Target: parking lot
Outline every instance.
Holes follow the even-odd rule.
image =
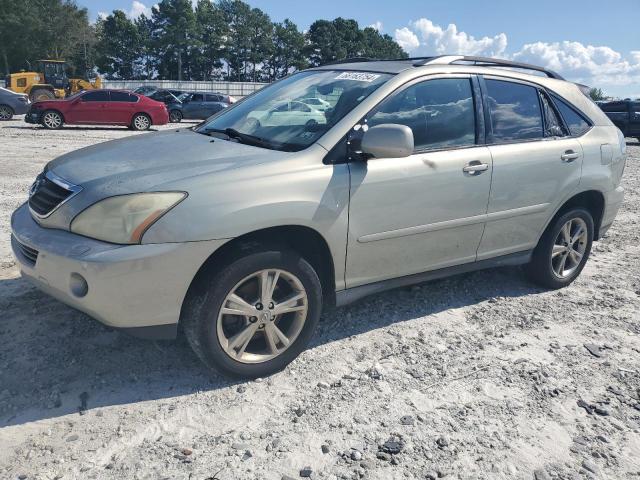
[[[0,125],[0,479],[268,479],[299,478],[300,470],[310,466],[315,479],[521,479],[640,478],[640,143],[628,138],[628,160],[623,183],[628,193],[616,221],[604,239],[596,243],[583,274],[567,289],[547,292],[528,283],[517,268],[504,268],[465,275],[369,297],[347,308],[325,313],[311,347],[282,372],[258,381],[233,381],[208,372],[184,342],[141,341],[113,331],[41,293],[20,278],[10,250],[10,214],[26,197],[29,185],[47,162],[66,152],[108,140],[139,134],[123,128],[68,127],[57,131],[48,131],[16,119]],[[186,128],[189,123],[158,128]]]

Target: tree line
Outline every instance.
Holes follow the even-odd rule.
[[[21,0],[19,7],[9,0],[0,0],[0,64],[6,73],[28,68],[38,58],[62,58],[68,61],[73,74],[80,75],[95,71],[110,79],[157,79],[190,80],[273,81],[294,71],[351,57],[392,58],[406,58],[406,53],[390,36],[370,27],[361,28],[354,19],[317,20],[303,33],[293,21],[273,22],[267,13],[240,0],[199,0],[194,4],[189,0],[162,0],[153,7],[149,16],[143,14],[133,20],[122,10],[116,10],[91,24],[86,8],[79,8],[74,0]]]

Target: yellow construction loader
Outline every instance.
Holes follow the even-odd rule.
[[[6,88],[18,93],[28,94],[32,102],[57,98],[63,98],[83,90],[100,89],[102,84],[99,76],[92,82],[88,80],[79,78],[68,78],[66,71],[67,66],[65,62],[60,60],[39,60],[37,71],[23,71],[18,73],[10,74],[6,79]]]

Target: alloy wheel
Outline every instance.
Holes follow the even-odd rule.
[[[12,118],[13,114],[10,108],[6,106],[0,106],[0,120],[8,120]]]
[[[566,278],[573,274],[579,267],[584,256],[588,242],[588,231],[586,223],[582,218],[574,218],[567,221],[560,230],[554,242],[551,255],[551,264],[553,272],[560,278]]]
[[[62,119],[58,113],[54,112],[46,112],[43,117],[42,122],[47,128],[54,129],[60,128],[62,124]]]
[[[137,130],[145,130],[149,128],[150,126],[150,122],[148,118],[144,115],[138,115],[134,120],[134,125]]]
[[[280,355],[292,345],[302,330],[307,318],[308,306],[307,294],[301,281],[292,273],[278,269],[268,269],[256,272],[246,277],[233,287],[222,303],[217,320],[217,334],[221,347],[230,358],[242,363],[263,363]]]

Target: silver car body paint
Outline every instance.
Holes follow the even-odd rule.
[[[568,199],[581,192],[595,190],[605,197],[602,232],[611,224],[624,197],[619,182],[625,163],[618,132],[604,113],[569,82],[512,71],[468,65],[436,65],[413,68],[408,62],[367,62],[319,67],[349,71],[379,71],[397,74],[366,98],[310,147],[294,153],[269,150],[202,135],[186,129],[142,135],[83,148],[52,161],[48,167],[57,175],[83,188],[79,194],[45,219],[34,220],[24,205],[12,217],[12,232],[19,242],[40,252],[35,266],[29,266],[16,250],[23,274],[49,293],[112,326],[127,328],[177,324],[183,299],[195,274],[211,254],[231,239],[268,227],[297,225],[312,229],[324,238],[332,254],[336,291],[442,268],[463,265],[533,249],[549,221]],[[500,145],[484,145],[414,154],[403,158],[378,158],[363,162],[323,164],[324,157],[369,111],[398,88],[417,79],[464,77],[480,75],[517,80],[544,87],[569,101],[591,119],[593,126],[584,136]],[[69,233],[71,219],[95,202],[113,195],[152,191],[186,191],[189,196],[150,227],[139,245],[128,246],[113,245]],[[88,279],[89,293],[82,299],[69,293],[69,274],[77,271]],[[486,171],[476,175],[463,173],[463,167],[472,161],[486,165]],[[560,155],[570,149],[580,156],[570,163],[561,161]]]

